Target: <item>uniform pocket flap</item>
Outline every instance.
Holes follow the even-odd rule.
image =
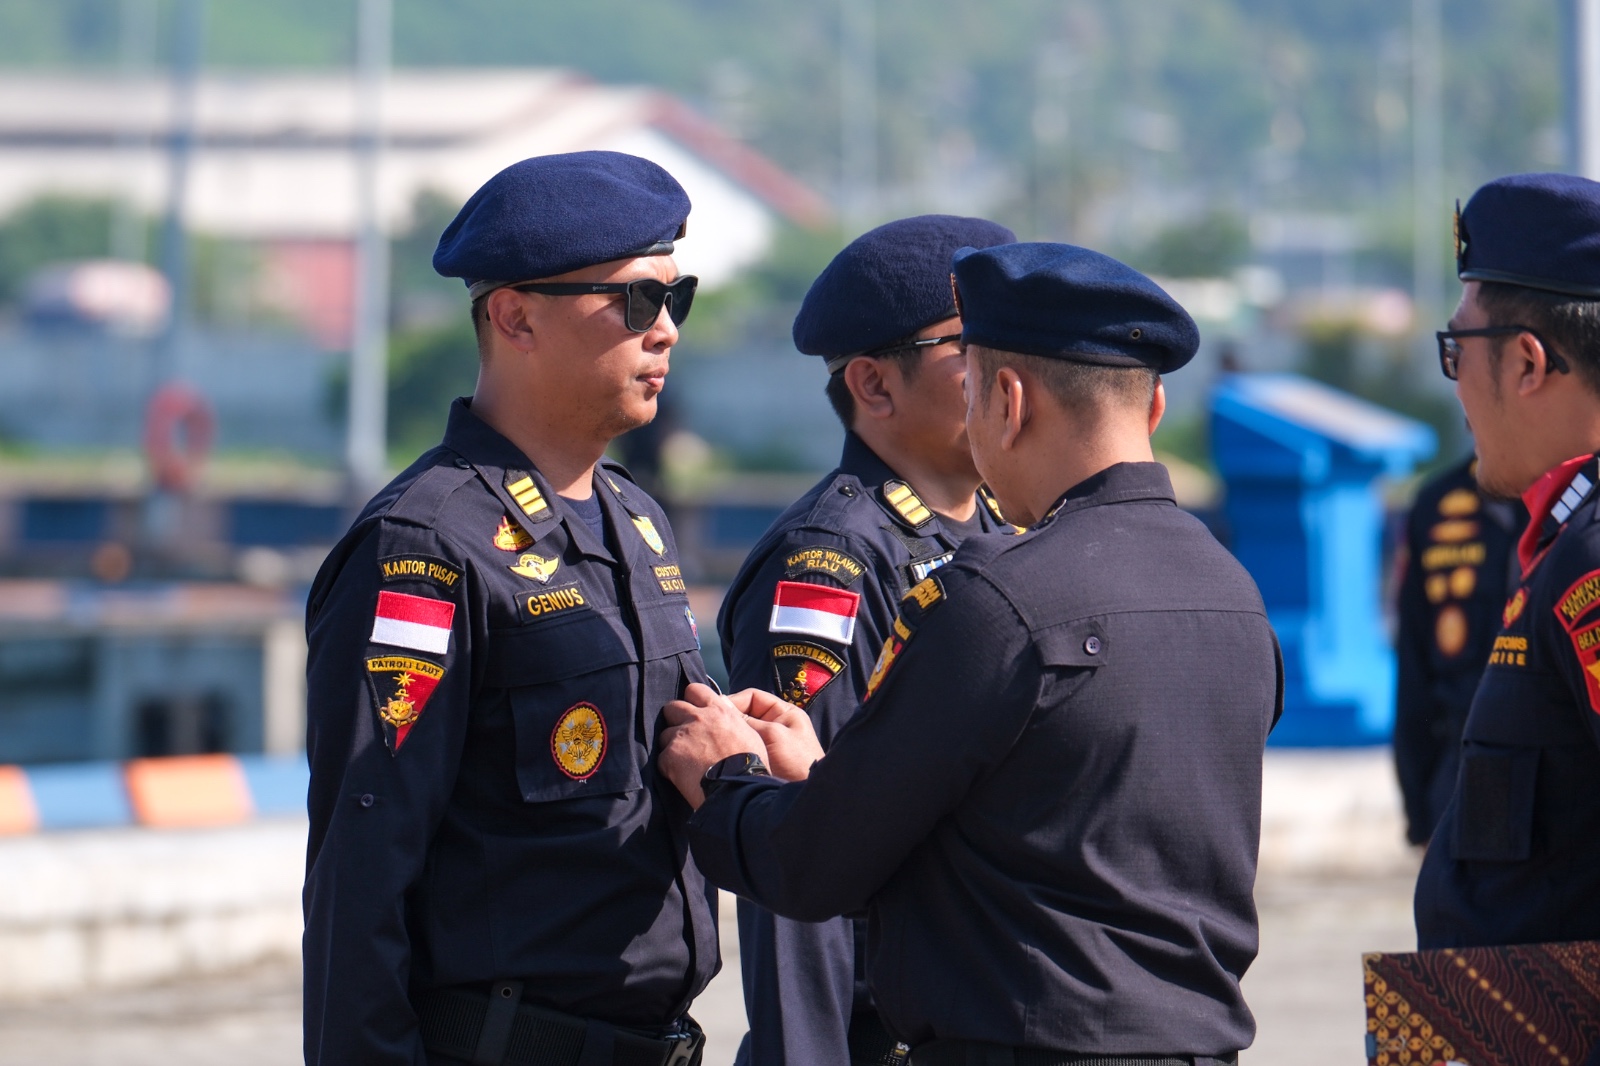
[[[1109,651],[1109,644],[1103,624],[1098,620],[1090,619],[1055,626],[1035,632],[1033,638],[1044,666],[1097,667],[1105,664]]]
[[[637,661],[637,656],[631,639],[621,621],[619,608],[603,608],[551,619],[515,629],[491,631],[489,655],[483,685],[487,688],[515,688],[560,680]]]
[[[671,597],[637,605],[643,636],[643,659],[648,661],[697,650],[700,646],[698,627],[686,598]]]

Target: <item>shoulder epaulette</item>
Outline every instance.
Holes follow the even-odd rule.
[[[919,530],[933,521],[933,514],[907,483],[899,480],[891,479],[883,483],[880,490],[883,499],[888,508],[910,528]]]
[[[527,517],[536,522],[544,521],[553,517],[553,513],[530,473],[519,470],[506,470],[504,486],[518,506]]]
[[[1019,533],[1025,532],[1025,527],[1012,524],[1005,517],[997,499],[985,485],[980,485],[978,491],[980,498],[994,520],[1001,526],[1009,526],[1014,532]]]

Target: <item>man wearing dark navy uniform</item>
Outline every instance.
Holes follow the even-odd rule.
[[[1465,719],[1500,625],[1502,608],[1519,572],[1513,548],[1527,518],[1520,503],[1484,494],[1476,478],[1476,459],[1470,456],[1424,482],[1407,517],[1398,595],[1397,686],[1393,750],[1407,823],[1407,840],[1414,845],[1427,844],[1454,787]]]
[[[370,502],[324,565],[308,598],[310,833],[304,901],[304,1052],[308,1064],[538,1063],[542,1066],[681,1066],[699,1059],[700,1034],[685,1012],[719,966],[713,890],[689,862],[683,801],[653,766],[662,704],[706,677],[671,532],[659,507],[602,453],[614,437],[651,420],[696,279],[678,274],[671,252],[691,206],[679,183],[654,163],[615,152],[530,158],[499,173],[470,199],[439,240],[435,269],[468,282],[481,364],[474,396],[454,403],[443,443],[421,457]]]
[[[904,593],[952,557],[960,542],[971,533],[996,531],[1000,519],[984,496],[967,441],[963,390],[965,363],[949,280],[949,259],[960,246],[986,247],[1015,240],[1010,230],[985,220],[932,214],[885,224],[854,240],[812,284],[793,325],[796,349],[827,360],[827,394],[847,433],[840,465],[785,512],[758,542],[729,588],[717,623],[733,688],[764,687],[808,712],[824,749],[854,713]],[[736,1061],[743,1066],[870,1066],[897,1059],[896,1046],[876,1015],[857,956],[865,947],[865,922],[841,916],[822,922],[792,922],[741,898],[738,905],[741,968],[749,1030]]]
[[[1523,577],[1506,602],[1464,730],[1460,772],[1419,874],[1414,906],[1420,947],[1448,948],[1600,939],[1600,582],[1600,524],[1596,520],[1600,423],[1600,184],[1569,175],[1529,174],[1499,179],[1478,190],[1458,219],[1458,272],[1465,285],[1459,305],[1439,339],[1440,357],[1474,433],[1478,479],[1487,493],[1523,499],[1531,519],[1516,548]]]
[[[1282,698],[1276,644],[1255,585],[1198,522],[1179,509],[1148,441],[1166,403],[1158,376],[1186,364],[1199,342],[1192,319],[1149,279],[1098,253],[1062,244],[1017,244],[956,253],[953,265],[968,352],[968,431],[978,468],[1008,517],[1029,527],[1026,536],[974,538],[908,593],[869,680],[865,704],[823,757],[804,713],[757,689],[724,698],[699,685],[668,707],[661,766],[698,809],[690,824],[695,859],[713,882],[799,920],[869,911],[868,979],[883,1019],[918,1064],[1232,1064],[1255,1030],[1238,985],[1258,945],[1253,887],[1259,833],[1262,748]]]

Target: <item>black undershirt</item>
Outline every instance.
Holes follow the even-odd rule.
[[[975,508],[971,518],[964,521],[959,521],[946,515],[940,514],[940,521],[946,530],[961,539],[980,534],[984,532],[982,521],[981,511]]]
[[[586,499],[581,500],[563,497],[566,503],[572,508],[591,530],[599,542],[603,544],[607,542],[603,512],[598,493],[594,492]]]

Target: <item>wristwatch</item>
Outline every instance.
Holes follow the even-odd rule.
[[[747,752],[728,757],[712,765],[704,774],[701,782],[704,795],[709,798],[715,790],[728,780],[739,777],[770,777],[770,773],[759,755]]]

